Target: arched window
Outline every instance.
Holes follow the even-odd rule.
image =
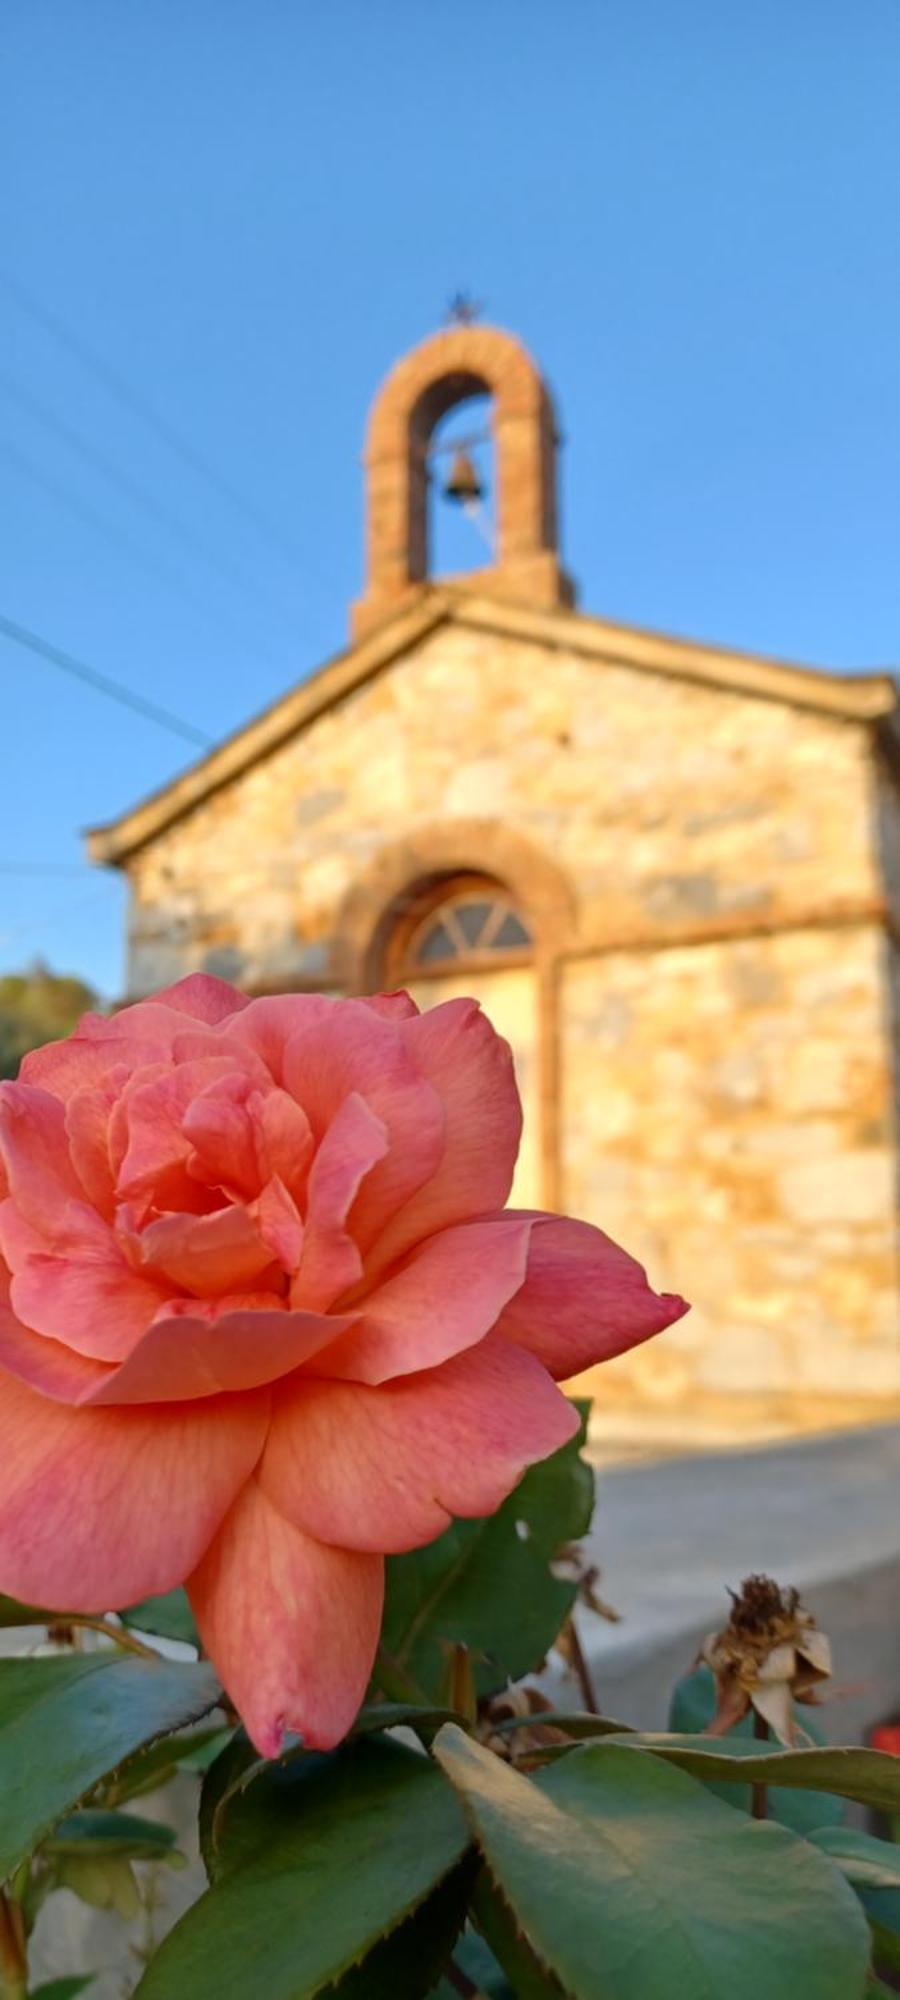
[[[530,963],[533,941],[527,920],[507,889],[493,878],[476,874],[446,878],[414,892],[396,918],[393,934],[388,941],[387,968],[392,982],[402,984],[476,970],[487,972]]]

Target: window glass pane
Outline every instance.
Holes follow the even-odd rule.
[[[456,947],[450,934],[443,922],[437,921],[426,932],[419,942],[416,952],[416,959],[423,963],[433,963],[456,956]]]
[[[517,914],[510,910],[492,939],[490,948],[494,950],[515,949],[529,946],[531,942],[529,932]]]
[[[474,946],[479,940],[491,913],[492,905],[486,900],[474,900],[467,902],[461,902],[455,905],[454,913],[459,930],[468,945]]]

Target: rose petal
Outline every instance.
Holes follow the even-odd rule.
[[[388,993],[382,993],[363,997],[363,1004],[382,1016],[391,1019],[406,1019],[419,1016],[420,1009],[407,991],[399,990]]]
[[[272,1085],[262,1089],[253,1077],[240,1070],[201,1092],[186,1108],[181,1129],[191,1141],[194,1153],[188,1171],[212,1185],[224,1186],[237,1195],[255,1196],[264,1184],[277,1176],[294,1198],[302,1195],[314,1142],[309,1123],[301,1107],[282,1090]]]
[[[301,1261],[291,1292],[292,1303],[325,1309],[358,1281],[362,1273],[362,1259],[357,1245],[347,1228],[347,1217],[364,1179],[386,1155],[389,1143],[386,1127],[357,1092],[352,1092],[342,1103],[321,1140],[309,1174],[306,1221]]]
[[[363,1252],[378,1237],[394,1214],[435,1171],[444,1154],[445,1118],[439,1094],[417,1068],[404,1045],[401,1030],[415,1024],[385,1020],[362,1002],[347,1000],[335,1005],[311,1026],[292,1036],[284,1051],[284,1085],[303,1104],[317,1139],[321,1140],[349,1094],[358,1093],[387,1130],[389,1144],[385,1155],[364,1177],[350,1217],[350,1231]]]
[[[522,1283],[526,1267],[530,1221],[497,1219],[446,1230],[419,1246],[402,1267],[359,1304],[359,1322],[328,1351],[327,1375],[372,1384],[437,1365],[485,1337]]]
[[[244,1011],[250,1005],[248,998],[229,983],[212,975],[196,973],[187,976],[156,994],[152,1004],[165,1006],[209,1024],[216,1024]],[[134,1018],[139,1014],[142,1002],[126,1010]]]
[[[372,1387],[295,1377],[276,1394],[272,1426],[259,1473],[261,1487],[281,1513],[308,1534],[344,1547],[387,1553],[401,1552],[428,1542],[446,1529],[452,1517],[490,1516],[519,1481],[526,1467],[562,1446],[578,1428],[578,1415],[533,1356],[491,1336],[437,1368]]]
[[[203,1643],[256,1748],[264,1757],[278,1757],[287,1731],[298,1732],[309,1749],[330,1750],[348,1733],[364,1698],[378,1642],[383,1602],[383,1565],[380,1557],[327,1546],[301,1533],[278,1513],[253,1481],[245,1487],[187,1587]]]
[[[164,1037],[151,1039],[119,1030],[120,1015],[113,1021],[102,1021],[103,1035],[85,1033],[85,1020],[68,1039],[44,1045],[28,1054],[20,1066],[20,1081],[40,1088],[67,1103],[76,1091],[102,1089],[113,1072],[122,1071],[125,1076],[168,1058],[170,1046]]]
[[[263,1182],[277,1176],[292,1196],[299,1199],[305,1189],[309,1167],[314,1148],[313,1136],[306,1113],[287,1092],[276,1087],[266,1092],[255,1090],[248,1099],[248,1110],[253,1126],[259,1178]]]
[[[291,1037],[322,1022],[340,1003],[325,995],[296,994],[265,996],[251,1001],[240,1017],[229,1025],[229,1044],[242,1045],[257,1059],[262,1061],[270,1077],[279,1085],[284,1084],[284,1052]]]
[[[7,1082],[0,1085],[0,1152],[9,1191],[22,1215],[39,1231],[51,1237],[55,1248],[79,1241],[85,1227],[92,1228],[96,1218],[85,1202],[83,1189],[74,1172],[69,1158],[64,1106],[45,1090],[27,1084]]]
[[[178,1300],[157,1319],[119,1369],[89,1394],[87,1402],[106,1405],[192,1400],[224,1392],[243,1392],[282,1377],[318,1353],[353,1323],[349,1319],[278,1309],[279,1302],[270,1294],[272,1309],[266,1309],[264,1294],[209,1302]]]
[[[211,1186],[217,1186],[238,1197],[253,1197],[259,1189],[259,1170],[253,1126],[247,1106],[247,1100],[253,1087],[252,1078],[239,1067],[207,1085],[186,1104],[179,1127],[190,1148],[187,1158],[187,1171],[194,1178]]]
[[[181,1063],[178,1067],[138,1073],[119,1097],[110,1120],[110,1152],[117,1179],[119,1197],[152,1196],[156,1206],[191,1211],[206,1199],[206,1193],[187,1172],[194,1147],[183,1126],[189,1107],[203,1089],[212,1082],[230,1082],[235,1067],[227,1053],[215,1057]]]
[[[142,1268],[169,1281],[168,1292],[173,1284],[194,1298],[217,1298],[246,1289],[260,1289],[256,1281],[273,1265],[273,1253],[245,1208],[234,1204],[205,1215],[166,1214],[147,1224],[132,1241]]]
[[[264,1187],[249,1211],[263,1241],[286,1274],[295,1273],[300,1261],[304,1237],[304,1228],[295,1202],[277,1174]]]
[[[103,1612],[173,1588],[196,1566],[259,1457],[268,1421],[268,1395],[226,1399],[174,1410],[70,1410],[37,1394],[12,1377],[4,1377],[0,1397],[0,1589],[24,1601],[72,1611]]]
[[[11,1297],[16,1315],[29,1327],[98,1360],[121,1360],[145,1331],[170,1291],[135,1273],[123,1255],[111,1231],[93,1211],[85,1210],[83,1238],[80,1245],[64,1244],[61,1256],[45,1251],[41,1237],[20,1215],[13,1199],[0,1204],[0,1247],[12,1274]]]
[[[191,1020],[216,1026],[248,1006],[247,999],[225,983],[205,975],[192,975],[149,1001],[136,1003],[108,1017],[89,1012],[82,1017],[73,1035],[27,1054],[20,1069],[21,1080],[39,1086],[65,1101],[76,1088],[101,1085],[112,1067],[123,1062],[131,1075],[152,1063],[172,1061],[174,1039]]]
[[[9,1277],[0,1265],[0,1370],[5,1369],[33,1388],[58,1401],[74,1404],[82,1400],[114,1374],[114,1367],[79,1354],[67,1345],[35,1332],[20,1321],[11,1308]]]
[[[173,1014],[215,1026],[246,1009],[250,1003],[247,998],[227,982],[206,974],[191,974],[170,986],[159,990],[152,998],[134,1003],[120,1010],[111,1018],[93,1014],[85,1015],[79,1025],[80,1032],[101,1038],[108,1033],[143,1031],[147,1025],[154,1031]]]
[[[390,1212],[372,1258],[373,1268],[382,1269],[416,1241],[469,1217],[482,1215],[502,1206],[509,1194],[521,1134],[522,1116],[510,1047],[495,1031],[475,1000],[461,999],[446,1002],[413,1019],[400,1020],[397,1029],[422,1075],[436,1088],[445,1111],[446,1135],[442,1157],[429,1178],[399,1212]]]
[[[69,1096],[66,1106],[66,1129],[71,1162],[85,1195],[105,1220],[112,1221],[115,1213],[116,1186],[109,1145],[109,1123],[116,1100],[129,1079],[124,1065],[115,1065],[101,1087],[79,1087]]]
[[[627,1351],[681,1318],[690,1307],[677,1295],[654,1293],[640,1264],[598,1229],[584,1222],[533,1212],[524,1212],[533,1223],[525,1283],[498,1319],[497,1331],[536,1354],[557,1380],[566,1379],[595,1364]]]

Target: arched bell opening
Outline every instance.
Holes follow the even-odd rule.
[[[515,339],[497,329],[468,324],[449,327],[407,355],[390,374],[372,408],[365,455],[367,486],[367,579],[365,593],[353,610],[353,634],[357,639],[419,591],[431,576],[452,573],[455,583],[471,576],[474,588],[513,601],[544,608],[573,603],[573,586],[560,565],[557,546],[555,417],[549,391],[527,353]],[[484,441],[470,449],[464,441],[473,403],[481,409],[490,397],[490,504],[487,546],[484,532],[462,539],[476,524],[478,507],[487,513],[488,481],[478,467]],[[463,518],[445,524],[432,506],[446,437],[452,439],[448,502]]]
[[[451,579],[494,565],[496,557],[497,513],[496,454],[492,430],[492,399],[487,390],[479,387],[468,393],[435,423],[426,447],[426,482],[425,575],[432,580]]]

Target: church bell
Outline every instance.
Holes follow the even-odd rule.
[[[455,503],[464,505],[478,502],[484,498],[484,490],[472,459],[465,451],[459,450],[454,455],[443,491],[444,498]]]

